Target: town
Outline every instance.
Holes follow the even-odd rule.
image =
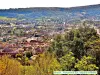
[[[96,8],[92,8],[96,11],[92,11],[92,12],[96,12],[97,14],[92,14],[90,7],[86,6],[87,9],[77,7],[75,8],[26,8],[16,9],[0,10],[0,75],[54,75],[54,71],[97,71],[98,74],[100,74],[100,22],[98,14],[99,10],[97,12]],[[100,8],[100,4],[94,7],[96,7]]]

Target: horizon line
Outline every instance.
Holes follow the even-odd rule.
[[[18,7],[14,8],[0,8],[0,10],[6,10],[15,9],[19,9],[32,8],[66,8],[64,9],[70,8],[68,9],[72,8],[85,7],[92,6],[96,6],[100,5],[100,4],[92,4],[88,5],[84,5],[76,6],[64,7],[58,6],[60,7],[56,6],[52,7],[53,6],[50,7],[46,6],[48,7],[42,6],[44,7],[38,6],[40,7],[20,7],[16,8]]]

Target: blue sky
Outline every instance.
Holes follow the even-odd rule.
[[[1,0],[0,3],[0,9],[4,9],[15,8],[20,8],[33,7],[69,7],[82,6],[96,4],[100,4],[100,0]]]

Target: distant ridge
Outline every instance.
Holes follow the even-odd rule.
[[[50,18],[50,17],[59,19],[68,20],[79,19],[77,20],[81,19],[80,20],[84,19],[95,20],[100,20],[100,4],[95,4],[97,5],[89,5],[85,6],[71,7],[68,8],[64,7],[65,8],[59,7],[37,7],[23,8],[18,8],[12,9],[14,8],[6,9],[0,9],[0,16],[2,16],[10,18],[24,19],[31,20],[43,17],[47,17]]]

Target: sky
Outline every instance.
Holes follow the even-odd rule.
[[[1,0],[0,3],[0,9],[4,9],[15,8],[21,8],[34,7],[70,7],[81,6],[92,5],[96,4],[100,4],[100,0]]]

